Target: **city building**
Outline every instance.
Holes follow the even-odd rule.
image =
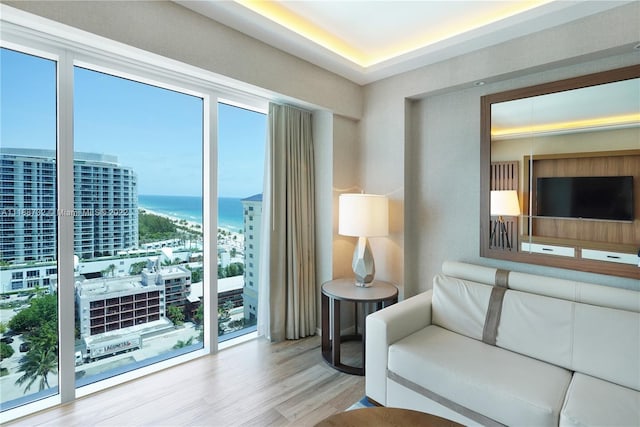
[[[62,215],[72,215],[74,219],[74,253],[82,259],[114,255],[120,251],[138,247],[138,220],[137,179],[134,171],[130,168],[119,165],[116,156],[92,153],[75,153],[74,168],[74,212],[63,212],[56,207],[56,170],[55,151],[51,150],[16,148],[1,148],[0,153],[0,212],[0,260],[14,264],[54,260],[56,256],[56,217]]]
[[[142,283],[139,276],[128,276],[119,278],[104,278],[79,281],[75,284],[77,314],[79,319],[80,337],[85,338],[136,326],[148,324],[165,318],[165,284]]]
[[[123,251],[116,256],[89,260],[81,260],[76,257],[75,274],[88,279],[92,279],[104,276],[121,277],[133,274],[136,266],[141,263],[147,263],[150,256],[159,257],[164,261],[179,259],[184,262],[188,261],[192,255],[192,251],[172,251],[169,259],[165,253],[166,247],[161,250],[156,249]],[[5,266],[0,269],[0,293],[7,293],[38,289],[44,289],[50,292],[55,291],[57,286],[57,262],[49,261]]]
[[[142,271],[141,276],[141,282],[143,286],[155,285],[164,287],[164,292],[166,303],[166,307],[173,306],[185,306],[188,297],[191,292],[191,272],[184,267],[178,266],[160,267],[158,259],[149,262],[149,266]]]
[[[5,266],[0,269],[0,293],[6,293],[26,290],[41,289],[45,289],[49,292],[55,291],[57,284],[57,264],[54,260],[53,262],[44,262],[26,265],[12,266]]]
[[[167,327],[166,310],[169,306],[184,306],[191,291],[191,275],[188,269],[178,266],[159,267],[159,257],[149,259],[147,268],[143,269],[141,275],[119,277],[78,280],[75,285],[76,302],[81,338],[93,337],[97,339],[105,338],[101,334],[130,332],[143,333],[150,329],[162,329]]]
[[[243,297],[244,307],[244,318],[254,322],[257,318],[258,296],[259,263],[260,255],[260,241],[262,214],[262,194],[256,194],[241,201],[243,206],[245,259]]]

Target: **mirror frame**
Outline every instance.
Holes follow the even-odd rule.
[[[626,67],[517,89],[481,96],[481,130],[480,165],[480,257],[490,258],[584,271],[609,275],[640,279],[640,267],[633,265],[588,260],[576,258],[557,257],[548,255],[525,252],[519,250],[509,251],[494,249],[490,247],[490,173],[491,151],[491,104],[576,89],[635,78],[640,78],[640,64]],[[635,212],[636,218],[640,212]],[[640,187],[640,182],[635,184]]]

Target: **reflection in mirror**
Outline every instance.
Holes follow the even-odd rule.
[[[640,277],[640,125],[640,65],[618,70],[483,97],[482,102],[482,148],[481,256],[527,262],[629,277]],[[500,195],[517,194],[518,210],[504,211]]]

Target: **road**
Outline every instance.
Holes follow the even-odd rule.
[[[195,344],[199,334],[192,323],[185,323],[184,327],[177,328],[163,334],[142,340],[142,349],[139,349],[98,360],[94,362],[86,363],[76,367],[76,378],[96,375],[131,363],[143,361],[148,358],[172,351],[174,346],[180,341],[186,342],[192,336]],[[13,356],[0,362],[0,366],[8,369],[9,374],[0,378],[0,401],[5,402],[24,396],[24,385],[18,386],[14,383],[22,374],[17,371],[21,357],[25,354],[19,352],[19,346],[22,342],[21,335],[16,335],[11,345],[15,352]],[[49,384],[52,388],[58,384],[57,374],[51,374],[48,378]],[[38,391],[37,381],[31,388],[28,393],[34,393]]]

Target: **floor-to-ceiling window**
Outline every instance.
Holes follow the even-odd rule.
[[[57,117],[57,61],[2,47],[0,54],[1,95],[0,100],[0,291],[0,407],[4,410],[58,393],[58,265],[56,165]]]
[[[205,328],[203,321],[203,132],[204,100],[199,97],[78,66],[74,70],[74,207],[78,214],[74,219],[74,253],[77,260],[74,285],[76,318],[76,381],[79,386],[203,347]]]
[[[218,335],[221,342],[256,331],[258,303],[258,276],[260,256],[260,240],[262,217],[262,194],[264,182],[264,169],[267,123],[267,115],[263,112],[227,103],[218,103],[218,110],[218,311]]]
[[[127,47],[66,28],[63,36],[45,33],[49,27],[32,30],[2,21],[2,102],[0,254],[0,337],[0,421],[6,421],[49,406],[70,401],[104,387],[217,350],[218,333],[224,340],[255,327],[259,235],[266,126],[266,102],[245,92],[229,90],[201,70]],[[229,290],[217,280],[236,279],[241,284]]]

